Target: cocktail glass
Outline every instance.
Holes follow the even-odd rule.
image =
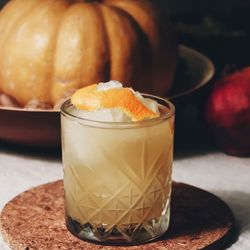
[[[169,102],[156,96],[144,95],[142,96],[155,100],[159,105],[161,116],[154,119],[137,122],[103,122],[84,119],[76,108],[68,100],[62,107],[61,114],[62,136],[62,148],[64,171],[64,179],[66,224],[69,231],[78,238],[96,242],[108,243],[127,244],[139,243],[153,240],[166,232],[168,228],[170,215],[171,180],[173,155],[174,119],[174,106]]]

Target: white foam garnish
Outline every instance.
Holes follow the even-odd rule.
[[[97,91],[103,91],[116,88],[121,88],[123,87],[122,83],[118,82],[120,81],[111,80],[111,81],[103,83],[99,83],[97,86]]]
[[[124,113],[121,109],[117,108],[112,108],[114,109],[102,109],[94,111],[85,111],[81,110],[81,111],[77,110],[73,113],[79,117],[90,120],[108,122],[130,122],[131,118]],[[159,113],[158,104],[157,102],[153,100],[148,98],[144,98],[140,93],[135,91],[131,88],[130,88],[133,93],[134,93],[135,97],[149,109],[158,114]],[[123,88],[123,84],[118,81],[111,80],[111,81],[103,83],[99,83],[97,86],[97,91],[105,91],[111,89],[119,88]]]

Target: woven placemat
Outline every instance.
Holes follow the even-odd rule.
[[[0,221],[0,226],[3,237],[12,249],[25,250],[54,250],[58,249],[69,250],[126,250],[177,250],[222,249],[232,240],[234,229],[234,219],[231,211],[225,203],[215,196],[205,191],[192,186],[180,183],[174,183],[173,187],[171,207],[171,221],[169,230],[163,237],[154,242],[142,245],[121,247],[113,246],[103,246],[81,241],[70,234],[65,227],[64,216],[63,185],[62,181],[54,182],[39,186],[22,193],[8,203],[4,208],[1,214]]]

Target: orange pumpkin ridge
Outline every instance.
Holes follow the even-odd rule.
[[[0,11],[0,91],[16,99],[23,107],[33,99],[53,105],[58,102],[64,95],[72,90],[87,86],[93,82],[103,82],[113,79],[123,82],[127,86],[131,86],[141,92],[148,92],[156,95],[165,96],[171,87],[174,77],[177,59],[177,44],[169,21],[165,22],[162,15],[150,0],[139,0],[135,1],[125,0],[86,1],[72,0],[15,0],[10,2]],[[162,27],[162,22],[167,25]]]

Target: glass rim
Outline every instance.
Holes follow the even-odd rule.
[[[150,98],[157,101],[158,100],[162,102],[168,107],[169,111],[158,117],[141,121],[134,121],[118,122],[100,121],[88,119],[75,115],[67,111],[67,105],[71,104],[72,106],[70,99],[66,100],[62,105],[60,109],[61,113],[67,117],[81,121],[83,125],[97,127],[103,127],[103,125],[106,127],[113,127],[111,128],[118,127],[124,127],[122,126],[129,127],[134,127],[144,125],[148,125],[154,123],[155,123],[169,119],[175,115],[175,108],[174,104],[170,101],[164,98],[153,95],[141,93],[142,97]],[[86,122],[86,124],[83,123]]]

